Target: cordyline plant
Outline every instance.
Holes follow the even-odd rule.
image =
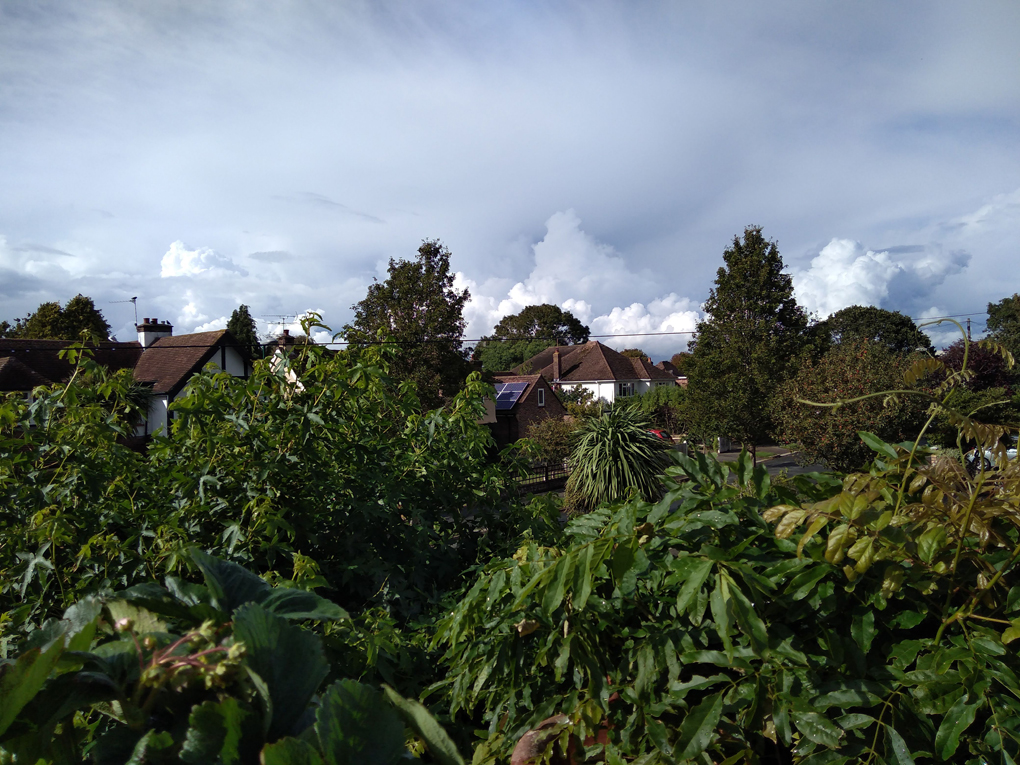
[[[636,500],[571,520],[561,547],[523,546],[513,558],[488,563],[462,600],[439,625],[435,645],[446,649],[447,679],[433,688],[455,719],[485,729],[475,763],[496,762],[524,749],[535,763],[565,756],[575,761],[695,763],[1014,763],[1020,754],[1020,658],[1010,643],[1020,636],[1020,466],[1003,464],[972,477],[958,465],[932,466],[917,443],[892,445],[862,433],[877,456],[868,471],[845,476],[814,473],[777,489],[745,453],[737,461],[735,482],[726,467],[701,454],[667,470],[667,495],[656,505]],[[976,422],[965,421],[970,433],[981,435]]]
[[[574,444],[570,459],[572,470],[567,486],[567,493],[576,503],[575,510],[591,509],[607,503],[622,500],[631,492],[648,500],[658,498],[662,492],[661,473],[670,462],[667,451],[669,446],[649,430],[650,425],[641,412],[626,406],[613,406],[600,415],[583,419],[574,434]]]

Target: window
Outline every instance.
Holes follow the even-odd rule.
[[[540,387],[537,390],[537,402],[539,407],[545,407],[545,389]]]
[[[635,385],[633,382],[627,383],[618,383],[618,397],[629,397],[634,395],[635,389]]]

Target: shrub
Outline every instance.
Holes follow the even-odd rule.
[[[560,465],[568,458],[571,452],[573,432],[579,427],[575,421],[549,417],[530,424],[525,436],[536,443],[538,447],[538,459],[542,464],[551,465]]]
[[[670,462],[668,445],[648,430],[649,424],[639,413],[626,406],[614,406],[598,417],[590,417],[582,421],[576,433],[576,440],[570,459],[572,470],[567,486],[573,500],[571,510],[591,509],[603,504],[624,499],[631,492],[646,499],[658,498],[662,490],[660,475]]]

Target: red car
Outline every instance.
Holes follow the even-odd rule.
[[[661,430],[655,429],[650,429],[648,432],[654,435],[658,438],[662,440],[670,441],[671,440],[670,436]]]

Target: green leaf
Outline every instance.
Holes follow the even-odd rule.
[[[711,742],[722,712],[723,704],[723,693],[718,693],[708,697],[688,712],[681,725],[678,738],[674,748],[678,753],[678,759],[689,759],[693,758],[705,750]]]
[[[594,545],[586,544],[579,556],[574,569],[574,581],[573,586],[572,609],[576,612],[584,609],[592,589],[592,564],[594,553]]]
[[[706,559],[697,559],[690,567],[687,573],[686,580],[677,597],[677,611],[678,615],[685,613],[688,609],[695,596],[701,589],[711,572],[714,562]]]
[[[350,619],[349,614],[338,605],[310,591],[287,588],[274,588],[263,600],[259,601],[268,611],[292,620],[312,619],[322,621],[336,621]]]
[[[942,549],[946,546],[948,539],[946,531],[944,527],[940,525],[927,530],[917,538],[918,553],[923,562],[930,564]]]
[[[672,754],[672,748],[669,743],[665,725],[657,719],[645,717],[645,729],[656,748],[668,757]]]
[[[619,543],[613,554],[611,562],[611,569],[615,580],[618,584],[626,572],[630,570],[635,560],[635,553],[634,544],[637,540],[630,540]]]
[[[964,694],[945,715],[936,734],[935,743],[936,753],[944,760],[950,760],[958,747],[960,736],[974,720],[978,708],[981,702],[974,704],[968,704],[969,694]]]
[[[175,743],[170,732],[166,731],[160,732],[149,730],[137,743],[129,759],[124,765],[146,765],[164,759],[160,754],[174,747]]]
[[[37,648],[33,648],[20,655],[15,662],[0,665],[0,736],[7,730],[22,709],[40,690],[58,661],[64,650],[64,639],[53,642],[44,652]]]
[[[893,447],[875,435],[865,431],[860,431],[858,434],[865,444],[871,449],[877,453],[895,460],[898,454]]]
[[[716,627],[716,631],[723,644],[727,656],[732,658],[733,648],[730,636],[730,622],[728,609],[730,597],[727,581],[720,573],[716,575],[716,585],[710,596],[710,608]]]
[[[555,570],[551,581],[544,594],[542,604],[543,611],[546,615],[550,615],[559,607],[563,600],[567,582],[571,574],[575,557],[568,554],[560,557],[555,563]]]
[[[179,756],[182,761],[201,765],[205,763],[222,763],[222,765],[231,765],[240,761],[240,749],[242,730],[241,723],[246,714],[234,697],[225,697],[222,702],[207,701],[193,707],[189,719],[189,727]]]
[[[251,603],[238,608],[234,615],[234,637],[246,646],[247,665],[265,681],[270,695],[273,715],[269,729],[270,739],[292,733],[292,728],[304,712],[310,699],[328,672],[329,667],[324,657],[321,641],[317,635],[265,610],[261,605]]]
[[[909,748],[903,738],[892,726],[887,724],[885,727],[887,738],[887,745],[886,750],[888,760],[894,765],[914,765],[914,760]]]
[[[754,466],[750,453],[743,446],[736,462],[735,470],[737,481],[739,486],[746,486],[750,483]]]
[[[239,607],[248,602],[263,602],[273,590],[267,582],[237,564],[214,557],[194,547],[190,555],[203,574],[215,607],[227,614],[231,614]]]
[[[323,694],[316,716],[316,728],[325,762],[329,765],[394,765],[404,756],[404,727],[394,707],[387,703],[380,692],[367,685],[351,680],[341,680],[327,688]]]
[[[813,592],[818,582],[826,576],[831,570],[829,567],[823,564],[817,564],[807,568],[795,576],[789,583],[786,588],[786,592],[794,600],[802,600]]]
[[[318,752],[309,744],[299,739],[287,737],[265,747],[261,753],[261,765],[323,765],[323,761]]]
[[[877,633],[875,626],[875,617],[873,611],[869,610],[862,614],[858,613],[853,616],[851,627],[851,636],[864,653],[867,654]]]
[[[138,635],[167,632],[167,624],[147,609],[134,605],[124,600],[111,600],[106,606],[114,623],[126,619],[130,620],[131,630]]]
[[[792,716],[797,729],[808,738],[814,742],[832,749],[836,748],[843,733],[841,729],[823,715],[812,712],[800,712],[794,711]]]
[[[400,714],[404,721],[425,743],[433,759],[442,765],[465,765],[455,745],[444,729],[425,707],[415,700],[404,698],[388,686],[384,685],[383,690],[387,698]]]

